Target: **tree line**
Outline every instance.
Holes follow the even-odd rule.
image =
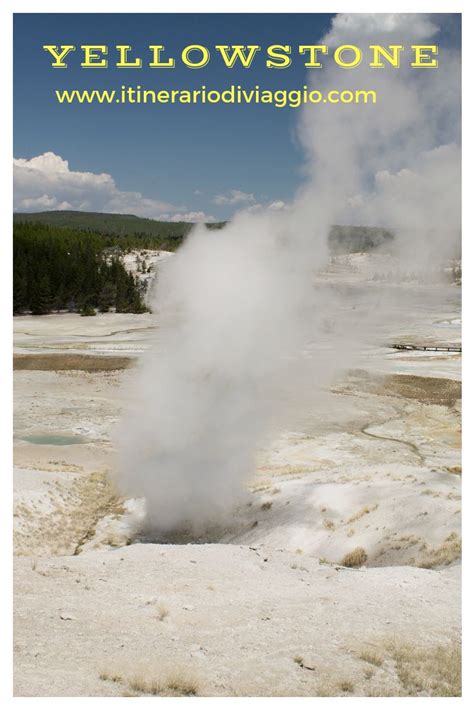
[[[94,315],[96,311],[106,312],[112,309],[122,313],[141,313],[147,310],[138,279],[126,271],[120,258],[121,249],[110,251],[108,247],[123,240],[125,250],[133,248],[130,240],[120,237],[114,240],[101,234],[35,223],[15,221],[13,245],[13,314],[30,313],[34,315],[43,315],[55,311],[66,310],[84,315]]]

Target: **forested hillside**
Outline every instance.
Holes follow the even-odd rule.
[[[25,222],[42,224],[84,231],[89,231],[112,237],[108,245],[112,246],[117,243],[117,237],[120,237],[120,245],[125,248],[153,248],[173,251],[177,249],[195,224],[186,222],[166,222],[150,219],[142,218],[132,215],[60,210],[34,213],[14,213],[14,223]],[[213,223],[207,226],[213,228],[220,228],[224,223]]]
[[[142,312],[146,310],[139,282],[124,267],[121,257],[130,250],[149,249],[175,251],[189,233],[193,225],[185,222],[162,222],[129,215],[60,211],[37,213],[14,213],[14,314],[29,313],[40,315],[60,310],[79,311],[84,315],[93,315],[96,309],[105,312],[112,308],[119,312]],[[389,230],[364,227],[332,226],[329,236],[329,249],[332,254],[367,251],[393,239],[393,235]],[[218,230],[225,223],[216,223],[208,226]]]
[[[56,310],[80,311],[82,315],[93,315],[96,309],[105,312],[114,307],[119,312],[139,313],[146,310],[138,283],[125,269],[118,256],[106,248],[108,239],[99,234],[37,224],[16,222],[14,226],[13,301],[14,314],[30,312],[35,315],[46,314]],[[117,238],[112,243],[117,245]]]

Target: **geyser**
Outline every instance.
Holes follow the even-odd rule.
[[[378,72],[362,65],[341,76],[336,67],[324,68],[317,76],[318,89],[377,89],[377,105],[339,104],[327,110],[310,106],[302,110],[298,133],[307,155],[306,182],[293,202],[281,211],[241,212],[222,231],[196,227],[180,250],[161,270],[153,305],[159,327],[157,341],[144,358],[133,387],[132,400],[121,427],[119,484],[128,495],[145,498],[149,523],[163,531],[186,525],[201,526],[228,512],[242,493],[243,483],[254,471],[256,451],[267,433],[287,420],[293,410],[311,400],[313,407],[338,368],[352,364],[372,325],[388,316],[379,291],[359,310],[330,288],[314,288],[314,273],[326,264],[328,231],[331,224],[365,224],[393,228],[400,259],[409,261],[412,270],[428,264],[458,238],[460,228],[459,55],[440,46],[439,68],[429,72],[413,72],[408,59],[396,72]],[[364,43],[420,40],[428,39],[438,31],[429,18],[409,15],[336,16],[330,33],[320,41],[331,47],[346,42]]]

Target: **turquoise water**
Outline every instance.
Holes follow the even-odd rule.
[[[48,445],[63,446],[67,445],[80,444],[86,441],[83,437],[76,435],[50,434],[39,434],[35,435],[30,435],[21,437],[22,440],[33,444],[42,445]]]

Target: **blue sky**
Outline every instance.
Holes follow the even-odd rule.
[[[82,173],[92,174],[90,181],[96,199],[82,204],[81,209],[103,209],[105,203],[111,211],[129,211],[155,217],[156,212],[173,215],[202,213],[219,219],[228,218],[236,208],[246,204],[239,192],[248,196],[247,204],[289,200],[301,182],[302,151],[295,137],[299,110],[262,105],[62,105],[54,100],[54,89],[113,89],[125,84],[159,89],[212,87],[220,90],[232,83],[251,88],[256,84],[269,89],[296,89],[306,82],[306,71],[302,59],[295,56],[291,67],[282,71],[268,71],[263,50],[248,71],[241,68],[227,69],[215,55],[205,68],[195,71],[177,61],[175,70],[153,70],[146,66],[148,44],[164,44],[167,55],[178,56],[186,44],[198,43],[211,48],[216,44],[315,44],[330,28],[332,15],[321,14],[42,14],[15,14],[14,53],[14,154],[24,168],[54,171],[57,179],[67,170],[75,173],[74,181],[80,181]],[[116,69],[111,53],[108,69],[85,70],[80,67],[81,53],[69,55],[67,70],[52,69],[50,55],[42,50],[43,44],[107,44],[129,44],[144,60],[142,70]],[[51,198],[48,190],[36,186],[31,198],[22,201],[19,209],[33,210],[66,208],[69,202]],[[452,16],[443,16],[442,31],[436,42],[459,42],[459,20]],[[236,199],[227,203],[215,197],[235,194]],[[99,196],[113,193],[113,199],[101,203]],[[24,162],[45,154],[52,154],[34,163]]]
[[[220,89],[233,82],[250,87],[256,84],[270,88],[295,88],[305,82],[305,70],[302,61],[295,61],[287,70],[273,72],[265,69],[263,57],[257,57],[250,71],[236,68],[228,70],[216,59],[200,70],[191,70],[177,63],[175,70],[153,70],[145,66],[139,71],[118,69],[112,66],[105,70],[85,70],[80,68],[80,57],[72,55],[66,70],[52,70],[49,57],[41,48],[43,44],[130,44],[145,56],[148,44],[163,44],[171,55],[192,42],[211,47],[216,44],[286,44],[313,43],[329,29],[331,16],[295,14],[219,15],[130,14],[122,15],[53,14],[15,15],[14,89],[14,153],[16,158],[29,158],[50,151],[69,161],[70,170],[111,174],[120,190],[141,192],[143,196],[224,218],[233,210],[232,205],[215,205],[213,197],[236,189],[255,196],[256,201],[289,199],[300,182],[301,153],[294,137],[298,111],[257,105],[195,106],[149,105],[63,106],[53,100],[53,90],[63,88],[117,88],[123,84],[170,88],[197,88],[202,84]]]

